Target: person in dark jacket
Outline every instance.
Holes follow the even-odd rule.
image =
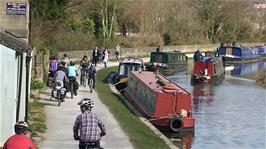
[[[95,47],[92,53],[92,59],[93,63],[95,66],[96,68],[97,64],[97,63],[99,60],[100,53],[97,47]]]
[[[198,48],[196,52],[195,51],[193,58],[194,56],[194,61],[199,61],[203,60],[203,56]]]

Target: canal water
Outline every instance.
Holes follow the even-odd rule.
[[[186,149],[262,149],[266,149],[266,89],[263,88],[256,85],[255,79],[258,71],[261,70],[266,70],[266,62],[256,62],[258,63],[240,64],[225,67],[226,73],[224,80],[220,84],[216,85],[207,84],[191,85],[190,80],[191,69],[184,73],[171,76],[169,78],[191,92],[193,99],[193,107],[194,115],[196,118],[196,124],[194,132],[179,134],[166,134],[179,148]]]

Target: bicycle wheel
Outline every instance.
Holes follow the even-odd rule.
[[[86,87],[86,75],[84,75],[83,78],[83,86]]]
[[[62,105],[61,104],[61,94],[59,89],[57,93],[58,94],[57,97],[58,102],[58,106]]]
[[[93,91],[93,79],[90,78],[89,83],[90,92],[92,93]]]
[[[72,100],[73,98],[73,82],[71,82],[70,86],[71,98]]]

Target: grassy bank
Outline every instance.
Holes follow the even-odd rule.
[[[266,71],[260,71],[258,74],[256,81],[257,84],[261,86],[266,88]]]
[[[36,99],[34,99],[32,103],[31,101],[29,104],[29,125],[32,130],[32,138],[34,139],[42,136],[40,135],[43,134],[46,130],[46,124],[45,109],[44,105],[41,103]]]
[[[109,87],[108,81],[108,77],[114,72],[117,71],[117,67],[111,67],[109,68],[103,69],[98,71],[97,74],[96,90],[97,90],[99,94],[98,95],[101,100],[109,109],[119,123],[123,130],[129,137],[131,142],[135,148],[140,149],[146,148],[159,149],[167,149],[169,148],[162,139],[157,136],[152,130],[140,121],[138,117],[134,115],[134,113],[128,108],[120,97],[114,93],[113,93]]]

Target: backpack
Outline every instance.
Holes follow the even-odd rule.
[[[56,72],[57,68],[57,60],[51,60],[50,64],[51,66],[51,72]]]
[[[95,76],[96,72],[96,71],[95,67],[90,67],[88,70],[88,75],[91,76]]]

